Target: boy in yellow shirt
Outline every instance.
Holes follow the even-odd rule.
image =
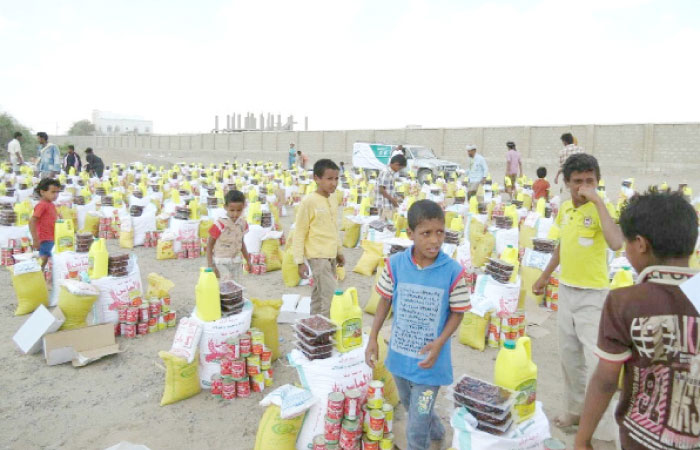
[[[622,247],[623,237],[620,229],[613,221],[602,198],[596,193],[601,171],[596,158],[583,152],[569,156],[562,168],[565,183],[571,194],[571,199],[562,204],[555,222],[560,228],[560,242],[542,275],[533,285],[533,292],[538,295],[544,292],[552,272],[560,265],[559,308],[557,318],[559,346],[566,401],[566,413],[554,419],[560,428],[578,424],[583,407],[586,384],[592,375],[597,363],[595,352],[602,308],[609,290],[607,248],[617,251]],[[612,441],[616,439],[617,432],[613,418],[613,408],[608,408],[608,419],[600,423],[594,437],[601,440]]]
[[[311,299],[311,313],[330,316],[330,306],[336,287],[336,265],[344,266],[344,258],[341,251],[341,243],[338,231],[338,196],[334,194],[337,187],[339,176],[339,168],[331,159],[320,159],[314,165],[313,172],[317,190],[304,198],[297,209],[292,249],[294,261],[298,266],[299,275],[303,278],[307,278],[309,274],[303,259],[307,259],[313,275],[314,283]]]

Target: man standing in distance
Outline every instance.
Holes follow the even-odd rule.
[[[475,195],[477,193],[479,186],[483,184],[488,173],[488,167],[485,158],[479,154],[477,154],[477,149],[475,145],[467,145],[466,148],[470,159],[468,173],[468,197]]]
[[[400,205],[396,197],[395,184],[396,174],[407,165],[407,159],[401,154],[397,154],[391,158],[389,165],[379,174],[376,184],[377,188],[375,194],[375,205],[379,210],[380,217],[384,220],[389,220],[393,218],[394,209]]]
[[[295,145],[294,143],[290,143],[290,147],[288,153],[288,169],[290,169],[291,170],[294,166],[296,159],[296,152]]]
[[[37,137],[39,141],[39,149],[40,158],[38,166],[42,178],[54,178],[61,170],[61,162],[60,151],[56,145],[48,142],[48,135],[44,132],[38,132]]]
[[[561,140],[564,147],[560,150],[559,157],[559,169],[555,176],[554,181],[555,184],[558,184],[558,179],[563,170],[564,163],[565,163],[569,156],[578,153],[584,153],[583,149],[575,144],[573,135],[570,133],[565,133],[561,135]],[[564,185],[561,186],[561,192],[565,189]]]
[[[515,189],[516,179],[519,175],[521,178],[523,173],[522,168],[521,156],[517,150],[514,142],[509,141],[505,144],[507,145],[506,164],[506,177],[510,179],[511,185],[506,187],[506,192],[512,197]]]
[[[22,132],[15,132],[14,137],[8,144],[8,152],[11,165],[14,173],[19,173],[20,167],[24,163],[21,151]]]

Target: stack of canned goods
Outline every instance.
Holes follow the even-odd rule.
[[[249,255],[250,259],[251,267],[250,273],[257,275],[265,274],[267,270],[266,263],[266,255],[263,253],[252,253]]]
[[[168,327],[176,327],[176,312],[170,309],[170,297],[165,297],[161,299],[155,297],[144,302],[139,298],[133,300],[131,305],[118,308],[118,314],[119,322],[115,327],[115,336],[122,336],[126,338],[132,338],[163,330]]]
[[[101,217],[99,221],[98,236],[105,239],[114,239],[118,237],[118,232],[120,225],[119,221],[117,217]]]
[[[324,434],[315,436],[313,440],[313,450],[388,450],[393,449],[393,406],[384,402],[383,393],[383,383],[379,381],[372,381],[369,386],[366,404],[362,404],[361,392],[357,389],[351,389],[344,392],[333,392],[328,396],[328,400],[325,419]]]
[[[162,232],[158,231],[150,231],[145,233],[144,247],[150,247],[154,248],[157,247],[158,241]]]
[[[180,241],[181,243],[181,249],[177,253],[177,259],[190,259],[197,258],[201,256],[201,247],[199,239],[185,239]]]
[[[8,239],[8,243],[7,247],[1,249],[0,261],[0,265],[5,266],[11,266],[15,264],[14,256],[18,254],[27,253],[32,251],[32,249],[28,238],[23,238],[19,239]]]
[[[250,396],[251,392],[263,392],[265,388],[271,386],[273,382],[273,369],[271,368],[272,354],[271,350],[264,345],[264,333],[256,328],[255,327],[235,338],[229,338],[226,342],[227,352],[219,359],[220,367],[220,373],[212,375],[211,384],[211,394],[216,398],[224,400],[231,400],[237,397],[246,398]]]

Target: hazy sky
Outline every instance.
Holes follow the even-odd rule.
[[[176,1],[120,0],[58,1],[0,0],[0,108],[35,130],[64,132],[73,121],[90,117],[92,108],[152,118],[156,133],[205,132],[213,128],[215,113],[223,126],[226,113],[242,112],[294,114],[302,128],[304,115],[309,115],[310,129],[397,128],[416,123],[426,127],[537,124],[660,122],[700,121],[700,1],[692,0],[502,0],[416,0],[290,1],[266,0]]]

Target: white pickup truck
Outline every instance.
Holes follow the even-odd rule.
[[[427,174],[431,174],[434,179],[442,172],[456,172],[460,170],[459,164],[446,160],[438,159],[432,150],[428,147],[415,145],[404,145],[409,169],[415,171],[418,180],[422,183]],[[364,143],[360,142],[353,145],[353,155],[352,162],[353,166],[367,170],[382,170],[386,167],[390,160],[392,153],[399,145],[393,145],[373,143]]]

